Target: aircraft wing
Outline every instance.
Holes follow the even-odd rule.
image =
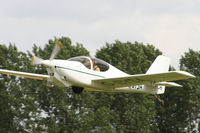
[[[144,74],[132,75],[123,77],[109,78],[94,80],[92,81],[95,83],[100,84],[114,88],[125,87],[139,85],[150,84],[160,82],[172,81],[186,79],[194,77],[196,77],[187,72],[181,71],[171,71],[162,73],[148,74]]]
[[[0,69],[0,73],[4,74],[17,76],[27,78],[35,79],[42,80],[46,80],[50,78],[50,76],[48,75],[37,74],[24,72],[14,71],[2,69]]]

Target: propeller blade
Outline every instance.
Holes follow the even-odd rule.
[[[32,59],[30,64],[33,65],[38,65],[42,64],[42,63],[44,60],[38,57],[34,56],[32,56]]]
[[[59,52],[62,47],[63,47],[62,43],[58,40],[56,40],[56,46],[55,46],[51,55],[50,60],[54,59]]]

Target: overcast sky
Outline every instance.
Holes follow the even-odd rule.
[[[173,67],[174,65],[177,69],[178,63],[178,58],[191,48],[199,52],[200,48],[200,0],[122,0],[46,0],[0,0],[0,44],[4,44],[15,43],[20,50],[24,51],[29,50],[31,51],[34,43],[42,47],[51,39],[63,36],[71,38],[73,45],[77,42],[81,43],[91,52],[91,56],[95,54],[96,50],[105,45],[105,42],[113,43],[115,39],[124,42],[129,41],[133,42],[135,41],[152,44],[163,52],[167,56],[171,58]]]

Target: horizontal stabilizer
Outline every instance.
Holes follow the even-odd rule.
[[[4,74],[17,76],[27,78],[35,79],[42,80],[46,80],[50,78],[50,76],[48,75],[37,74],[24,72],[14,71],[2,69],[0,69],[0,73]]]
[[[172,82],[159,82],[154,84],[157,86],[161,86],[172,87],[181,87],[183,86],[176,83]]]

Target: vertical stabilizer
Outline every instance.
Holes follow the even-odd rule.
[[[146,73],[147,74],[159,73],[166,72],[169,70],[170,60],[169,58],[162,55],[161,55],[159,56],[158,56],[150,67]]]
[[[170,59],[169,58],[162,55],[161,55],[157,57],[146,73],[147,74],[152,74],[157,73],[168,72],[170,63]],[[155,90],[155,94],[163,94],[165,91],[165,86],[163,85],[159,86],[152,86]],[[148,85],[147,88],[149,88]]]

